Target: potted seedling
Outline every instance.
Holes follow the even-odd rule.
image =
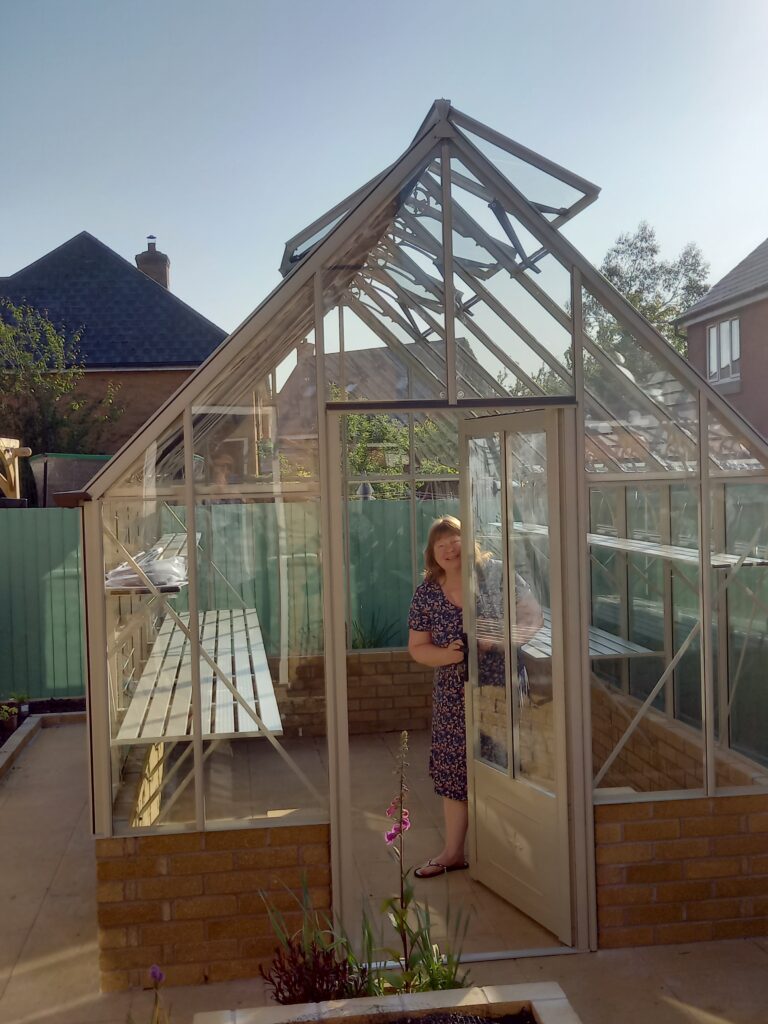
[[[6,736],[12,733],[17,728],[19,709],[15,704],[8,703],[0,704],[0,730]]]
[[[29,699],[27,695],[23,693],[12,693],[10,696],[10,703],[17,705],[19,712],[19,722],[23,721],[29,714]]]

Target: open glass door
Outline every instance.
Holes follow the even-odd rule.
[[[461,449],[465,629],[468,635],[467,748],[469,777],[470,863],[472,876],[552,932],[565,944],[572,944],[566,753],[558,446],[556,409],[474,419],[462,424]]]

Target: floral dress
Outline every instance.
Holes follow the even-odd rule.
[[[464,697],[465,674],[462,662],[435,668],[432,701],[432,731],[429,771],[437,795],[461,801],[467,800],[466,732]],[[435,646],[446,647],[463,635],[463,610],[449,601],[438,583],[425,581],[416,589],[409,612],[408,623],[410,629],[431,634],[431,641]],[[486,563],[477,578],[478,586],[477,616],[501,621],[503,577],[501,563],[494,560]],[[483,686],[505,686],[505,662],[503,652],[498,650],[478,651],[478,673]],[[518,648],[517,663],[521,699],[527,695],[527,679],[521,653]],[[530,594],[530,589],[522,577],[515,573],[516,599]],[[490,742],[489,738],[480,736],[481,744]],[[491,757],[493,763],[503,763],[496,757]]]
[[[462,663],[440,666],[435,669],[433,688],[432,736],[429,766],[429,773],[438,795],[461,801],[467,800],[467,778],[464,700],[464,669]],[[448,600],[439,584],[425,580],[417,589],[412,600],[408,619],[409,629],[431,633],[432,644],[439,647],[448,647],[455,639],[461,639],[463,630],[462,609]]]

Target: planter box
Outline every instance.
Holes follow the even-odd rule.
[[[492,1021],[496,1018],[528,1009],[539,1024],[581,1024],[559,984],[551,982],[498,986],[491,986],[421,993],[292,1005],[271,1005],[257,1008],[199,1013],[194,1016],[192,1024],[289,1024],[296,1021],[353,1024],[381,1024],[404,1017],[424,1016],[442,1011],[472,1013]]]

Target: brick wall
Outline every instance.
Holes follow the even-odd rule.
[[[406,729],[412,731],[430,728],[433,669],[416,664],[405,649],[388,651],[352,651],[347,654],[349,730],[351,734],[363,734]],[[276,694],[283,725],[283,734],[287,736],[325,736],[325,692],[323,656],[289,659],[288,673],[292,683],[286,687],[276,687]],[[279,678],[279,661],[270,658],[270,669],[274,679]]]
[[[98,921],[102,990],[111,991],[146,985],[148,968],[160,964],[171,986],[256,977],[259,964],[270,960],[276,945],[260,891],[266,892],[274,904],[282,909],[290,926],[299,926],[295,900],[286,886],[299,895],[305,877],[315,908],[329,908],[331,899],[329,829],[325,824],[96,840]]]
[[[641,792],[703,788],[703,766],[702,737],[699,730],[651,709],[626,744],[601,782],[602,788],[625,787]],[[596,774],[634,717],[641,704],[639,700],[593,680],[591,695],[593,768]],[[764,779],[766,773],[753,763],[733,752],[724,751],[717,753],[717,786],[728,787],[751,785],[759,775]]]
[[[77,385],[76,394],[83,398],[98,400],[104,397],[109,382],[120,386],[115,403],[124,410],[118,420],[106,428],[104,438],[94,449],[95,453],[113,454],[131,437],[184,382],[192,371],[154,369],[145,371],[108,371],[88,370]]]
[[[598,944],[602,948],[713,940],[768,934],[768,795],[743,796],[603,805],[595,807],[598,923]]]

